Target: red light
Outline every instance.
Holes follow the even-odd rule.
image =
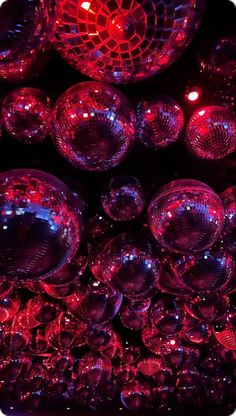
[[[87,11],[90,9],[91,3],[88,1],[84,1],[83,3],[82,1],[81,8],[82,8]]]
[[[196,91],[191,91],[188,95],[189,102],[190,101],[194,102],[194,101],[198,100],[199,96],[199,93]]]
[[[190,103],[194,103],[198,102],[201,97],[202,94],[200,89],[196,87],[197,88],[192,88],[187,90],[185,96],[185,97]]]

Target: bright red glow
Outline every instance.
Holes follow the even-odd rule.
[[[187,89],[185,96],[186,100],[187,100],[191,103],[193,103],[198,102],[201,97],[202,93],[200,89],[198,87],[194,87],[190,89]]]
[[[84,1],[83,3],[82,1],[81,8],[82,8],[87,11],[90,9],[91,4],[92,3],[88,1]]]
[[[199,96],[199,93],[196,91],[191,91],[188,95],[188,97],[189,101],[193,102],[197,100],[198,100]]]

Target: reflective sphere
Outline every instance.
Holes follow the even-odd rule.
[[[235,151],[236,147],[236,118],[233,112],[222,106],[211,106],[205,107],[193,114],[188,123],[185,136],[185,142],[190,152],[198,158],[210,160],[217,160],[225,157]]]
[[[129,364],[123,364],[116,366],[113,371],[115,378],[118,383],[122,385],[126,384],[135,380],[137,373],[137,369],[136,367]]]
[[[236,38],[232,37],[221,37],[221,38],[204,41],[204,44],[201,45],[198,56],[198,63],[200,70],[205,77],[210,78],[216,79],[218,82],[227,79],[227,82],[230,78],[234,78],[236,74]]]
[[[17,293],[13,293],[15,294],[8,294],[2,297],[0,297],[0,323],[3,323],[8,321],[13,318],[19,309],[21,305],[21,300]]]
[[[213,332],[217,341],[227,349],[236,351],[236,309],[231,308],[225,315],[224,318],[213,325]]]
[[[103,283],[96,280],[91,280],[88,284],[84,284],[78,285],[75,292],[71,295],[65,299],[65,303],[69,311],[78,319],[88,324],[99,324],[107,322],[113,319],[113,317],[118,313],[123,299],[122,295],[115,290]]]
[[[189,179],[178,180],[173,181],[162,187],[153,198],[148,209],[148,220],[149,226],[154,236],[161,245],[171,251],[187,253],[193,251],[200,251],[212,245],[220,235],[223,227],[224,215],[223,207],[220,199],[212,189],[205,184],[201,182]]]
[[[21,169],[0,173],[0,273],[8,277],[20,279],[33,279],[44,278],[58,270],[74,256],[79,246],[82,234],[82,222],[77,200],[65,184],[54,177],[44,172],[26,169]]]
[[[140,356],[140,348],[139,346],[131,345],[127,342],[125,342],[125,344],[122,349],[120,355],[120,359],[122,363],[126,363],[131,364],[135,363],[139,358]]]
[[[217,320],[221,318],[225,313],[229,304],[229,297],[215,294],[209,295],[200,295],[192,298],[185,302],[185,307],[186,311],[194,318],[201,321],[208,322],[212,322]]]
[[[102,356],[103,356],[106,358],[111,358],[109,359],[115,358],[119,356],[122,348],[122,343],[121,338],[117,332],[112,331],[112,336],[110,340],[106,346],[102,348],[101,352],[100,350]]]
[[[42,141],[49,135],[51,116],[51,106],[49,97],[44,92],[34,88],[30,88],[21,88],[11,91],[6,97],[3,102],[2,111],[3,122],[5,127],[9,134],[17,140],[26,144],[34,144]]]
[[[178,333],[182,329],[184,317],[184,312],[182,306],[174,300],[170,298],[166,297],[156,301],[150,312],[150,317],[153,323],[159,331],[166,335],[170,335]]]
[[[128,329],[138,331],[145,327],[145,326],[148,322],[149,317],[147,311],[139,312],[137,312],[130,308],[128,304],[127,304],[123,306],[120,314],[120,318],[123,325]]]
[[[125,157],[131,148],[135,138],[136,116],[130,104],[126,98],[121,92],[110,86],[102,83],[92,81],[78,84],[72,87],[63,94],[56,103],[53,111],[52,122],[52,135],[54,139],[54,143],[60,154],[69,162],[76,167],[88,171],[105,171],[119,164]]]
[[[23,325],[17,318],[17,316],[13,317],[13,321],[6,325],[5,332],[4,343],[8,352],[12,354],[14,354],[20,351],[23,351],[29,343],[30,339],[30,332],[29,328]]]
[[[106,325],[92,325],[94,326],[88,325],[86,332],[86,337],[87,343],[89,347],[100,352],[101,352],[107,348],[108,348],[113,339],[114,333],[112,325],[108,324]],[[105,354],[101,354],[106,358],[111,358]]]
[[[224,240],[228,248],[233,251],[236,251],[236,186],[232,186],[232,187],[226,190],[221,194],[221,198],[223,202],[223,206],[225,211],[225,224],[223,232],[224,238]]]
[[[220,289],[226,289],[230,282],[234,272],[235,264],[233,256],[223,247],[218,248],[212,247],[199,253],[180,256],[176,257],[172,260],[171,265],[174,273],[178,275],[179,280],[187,287],[188,291],[192,291],[198,294],[201,293],[216,291]]]
[[[199,361],[201,350],[195,347],[189,347],[182,345],[180,345],[176,347],[178,348],[166,349],[168,350],[163,350],[163,358],[164,364],[168,367],[170,367],[178,371],[183,370],[187,370],[191,369],[196,366],[196,365]]]
[[[123,386],[120,394],[120,398],[123,405],[128,409],[134,411],[136,411],[145,406],[150,396],[150,387],[145,383],[141,383],[137,381],[133,381],[126,384]]]
[[[129,307],[131,311],[131,309],[138,313],[148,311],[149,308],[151,304],[151,299],[149,298],[140,298],[142,299],[132,300],[132,299],[128,301]]]
[[[74,4],[72,0],[65,0],[57,2],[53,31],[54,46],[68,62],[81,72],[95,79],[107,81],[113,83],[124,83],[137,81],[162,71],[177,59],[191,41],[195,32],[198,27],[205,2],[200,0],[193,0],[191,6],[187,0],[183,0],[179,3],[174,0],[168,2],[155,0],[126,2],[121,3],[117,0],[106,2],[99,0],[95,2],[81,2]]]
[[[185,341],[192,344],[201,345],[208,344],[212,333],[210,326],[210,325],[204,322],[200,322],[194,319],[187,315],[182,332],[182,335]]]
[[[150,240],[134,235],[129,235],[125,233],[113,238],[105,247],[102,253],[101,264],[101,270],[104,281],[129,298],[136,298],[142,296],[155,286],[160,274],[161,266],[160,261],[157,257],[152,244]]]
[[[161,359],[156,357],[157,356],[152,356],[144,358],[143,358],[138,362],[137,367],[140,373],[147,377],[154,376],[162,369],[162,363]]]
[[[147,146],[157,150],[168,146],[179,138],[184,126],[184,115],[182,110],[176,101],[169,97],[165,96],[160,96],[151,101],[141,101],[137,107],[137,125],[138,131],[137,136],[139,140]]]
[[[102,193],[101,198],[102,205],[104,210],[107,215],[115,221],[129,221],[139,216],[143,210],[145,205],[145,196],[144,191],[138,179],[134,177],[126,175],[121,176],[113,177],[105,186]]]
[[[160,331],[153,325],[147,325],[146,327],[142,329],[141,335],[143,344],[152,352],[156,354],[160,355],[167,351],[171,351],[176,349],[181,343],[181,338],[176,335],[169,336],[165,335]]]
[[[42,295],[38,295],[28,301],[27,309],[29,314],[31,314],[32,318],[37,321],[41,324],[48,324],[55,320],[56,318],[59,314],[61,310],[61,309],[60,305],[51,299],[46,297]]]
[[[111,365],[111,361],[108,359],[100,356],[95,353],[90,352],[85,355],[79,360],[78,372],[79,378],[86,384],[92,386],[96,386],[104,384],[110,377],[112,368]]]
[[[41,70],[43,62],[45,58],[44,56],[49,47],[48,36],[51,29],[51,13],[52,3],[47,0],[17,0],[17,6],[15,0],[3,0],[0,5],[0,19],[1,23],[0,34],[0,77],[10,81],[18,81],[30,78]]]
[[[46,338],[49,344],[55,349],[60,351],[69,349],[73,347],[78,346],[84,345],[86,341],[85,336],[85,332],[87,328],[85,324],[79,323],[75,323],[69,316],[62,312],[53,322],[47,325],[46,332]]]

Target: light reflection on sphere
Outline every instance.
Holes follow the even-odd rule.
[[[94,386],[103,385],[110,378],[112,369],[110,360],[106,358],[100,356],[93,352],[91,352],[84,355],[79,361],[78,370],[78,374],[81,380],[87,385]]]
[[[223,206],[225,211],[225,224],[223,232],[224,239],[226,244],[229,249],[235,252],[236,250],[236,186],[232,186],[226,190],[221,194],[221,198],[223,202]]]
[[[27,169],[20,169],[1,173],[0,180],[0,273],[8,277],[26,280],[44,278],[51,275],[65,265],[75,254],[82,238],[82,221],[77,200],[67,186],[56,178],[44,172]]]
[[[171,251],[178,252],[185,252],[200,251],[212,245],[220,235],[223,226],[224,216],[223,207],[220,198],[210,187],[203,183],[195,180],[187,179],[179,179],[171,182],[163,186],[152,199],[148,209],[148,220],[149,226],[154,236],[161,245]]]
[[[135,138],[136,120],[135,113],[128,100],[121,92],[106,84],[92,81],[77,84],[63,93],[54,106],[52,118],[52,134],[56,148],[65,159],[74,166],[80,169],[88,171],[105,171],[112,168],[120,163],[124,159],[134,143]]]

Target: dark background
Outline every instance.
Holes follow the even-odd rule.
[[[183,178],[193,178],[204,181],[220,193],[227,188],[235,184],[236,174],[236,154],[217,162],[204,162],[196,159],[189,154],[181,141],[162,151],[156,152],[137,144],[127,159],[120,165],[111,171],[103,173],[89,173],[76,170],[72,167],[58,155],[49,138],[42,144],[31,146],[25,146],[14,141],[5,134],[0,146],[0,171],[16,168],[32,168],[44,170],[64,180],[75,192],[82,182],[87,188],[88,206],[87,215],[91,215],[100,209],[100,190],[105,180],[116,174],[131,174],[141,179],[149,197],[162,185],[174,179]],[[236,35],[236,9],[229,0],[208,0],[206,9],[202,24],[193,42],[181,58],[169,69],[161,75],[139,83],[126,86],[118,86],[130,99],[134,105],[142,98],[146,98],[161,94],[166,94],[176,99],[182,106],[187,120],[194,111],[203,105],[216,103],[214,96],[215,87],[210,89],[208,82],[204,80],[199,73],[196,55],[202,42],[211,38]],[[51,51],[47,65],[40,76],[30,81],[15,85],[0,82],[0,97],[2,98],[15,87],[22,86],[34,86],[42,89],[55,101],[61,93],[74,84],[88,79],[78,73],[62,60],[56,52]],[[66,411],[67,403],[47,403],[47,409],[42,409],[41,414],[50,415],[61,414],[66,415],[85,414],[81,412]],[[185,99],[185,90],[188,85],[200,86],[203,93],[202,100],[196,105],[188,104]],[[201,414],[212,415],[226,415],[230,413],[226,410],[221,408],[212,408],[205,411],[200,410]],[[113,415],[125,415],[127,412],[116,409],[108,414]],[[180,416],[195,415],[192,410],[186,409],[186,413],[181,409]],[[9,409],[9,405],[3,404],[1,399],[1,407],[7,406],[8,414],[17,414]],[[97,412],[96,415],[103,416],[104,412]],[[148,416],[148,410],[144,410],[146,416]],[[39,414],[33,410],[33,415]]]

